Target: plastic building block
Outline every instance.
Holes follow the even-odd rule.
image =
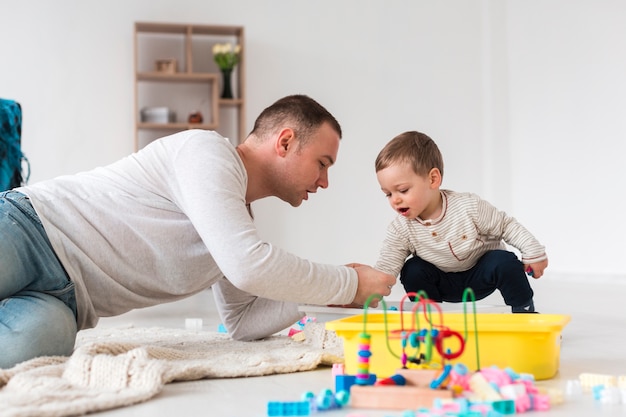
[[[203,324],[203,320],[200,318],[186,318],[185,321],[185,328],[188,330],[198,331],[202,330]]]
[[[516,399],[527,394],[526,388],[524,384],[508,384],[499,387],[499,391],[503,398],[516,400]]]
[[[335,375],[335,392],[346,391],[350,391],[351,387],[356,384],[356,376],[352,375]],[[377,378],[375,374],[370,374],[367,385],[372,385],[376,383]]]
[[[496,401],[502,399],[500,395],[489,383],[482,374],[481,372],[477,372],[470,377],[469,381],[469,385],[474,395],[481,400],[486,401]]]
[[[345,365],[341,363],[334,363],[332,367],[332,376],[334,377],[338,375],[345,375]]]
[[[513,400],[498,400],[491,403],[492,408],[497,412],[504,415],[508,415],[515,414],[516,410],[515,403]]]
[[[519,413],[523,413],[532,409],[532,405],[533,406],[531,397],[527,394],[524,393],[524,394],[514,399],[514,406],[515,412]]]
[[[536,395],[532,395],[530,396],[532,404],[532,410],[539,411],[549,411],[551,402],[551,396],[542,394],[538,394]]]
[[[583,394],[583,390],[582,385],[580,380],[568,380],[566,383],[566,390],[565,392],[567,396],[574,399],[579,398]]]
[[[267,416],[309,416],[311,413],[311,407],[310,402],[306,401],[290,402],[280,402],[274,401],[268,403]]]
[[[606,387],[612,387],[617,386],[617,378],[612,375],[599,374],[587,373],[582,373],[578,376],[582,387],[585,391],[589,391],[595,386],[602,385]]]

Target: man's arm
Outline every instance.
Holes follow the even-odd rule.
[[[297,303],[272,300],[255,296],[237,288],[224,277],[212,287],[219,313],[224,325],[234,339],[239,340],[254,340],[266,337],[282,330],[292,325],[302,318],[304,313],[298,311]]]

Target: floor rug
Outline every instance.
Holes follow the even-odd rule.
[[[161,391],[164,385],[171,382],[215,378],[249,377],[310,370],[322,365],[343,362],[343,349],[341,341],[334,333],[324,330],[323,324],[310,323],[305,326],[303,342],[284,336],[275,336],[254,342],[239,342],[222,333],[164,328],[118,328],[92,329],[79,332],[75,349],[71,357],[45,357],[33,359],[6,370],[0,369],[0,415],[8,417],[60,417],[80,415],[130,405],[148,400]]]

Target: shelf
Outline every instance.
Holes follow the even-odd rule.
[[[176,73],[154,72],[141,72],[136,74],[138,81],[159,81],[170,82],[174,81],[185,82],[196,82],[217,81],[219,77],[219,74],[207,73],[181,73],[183,72]]]
[[[136,125],[140,129],[165,130],[179,130],[194,129],[215,130],[218,126],[218,124],[198,124],[178,122],[174,123],[149,123],[141,122]]]
[[[245,45],[244,30],[243,26],[204,25],[173,23],[136,22],[134,37],[135,61],[134,69],[135,107],[135,151],[163,135],[189,129],[196,129],[214,130],[238,143],[246,137],[245,114],[246,93],[245,78]],[[214,44],[228,43],[241,46],[240,60],[232,74],[233,87],[236,98],[230,99],[220,99],[223,79],[221,72],[213,60],[212,52]],[[147,123],[141,121],[141,110],[153,107],[166,107],[181,118],[176,123]],[[187,116],[198,112],[204,119],[204,123],[194,124],[186,122]],[[161,65],[164,61],[168,61],[174,65]]]

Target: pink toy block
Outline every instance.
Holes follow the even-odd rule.
[[[338,375],[345,375],[345,365],[343,364],[337,363],[332,365],[332,376],[334,377]]]
[[[530,396],[526,394],[524,394],[514,399],[515,401],[515,411],[518,413],[523,413],[531,409],[532,407],[532,402]]]
[[[532,409],[538,411],[548,411],[550,408],[550,396],[542,394],[535,394],[537,395],[532,395],[530,396],[532,404]]]
[[[512,383],[512,380],[508,373],[504,371],[494,367],[488,368],[483,368],[479,371],[489,383],[494,384],[500,387],[504,385],[508,385]]]

